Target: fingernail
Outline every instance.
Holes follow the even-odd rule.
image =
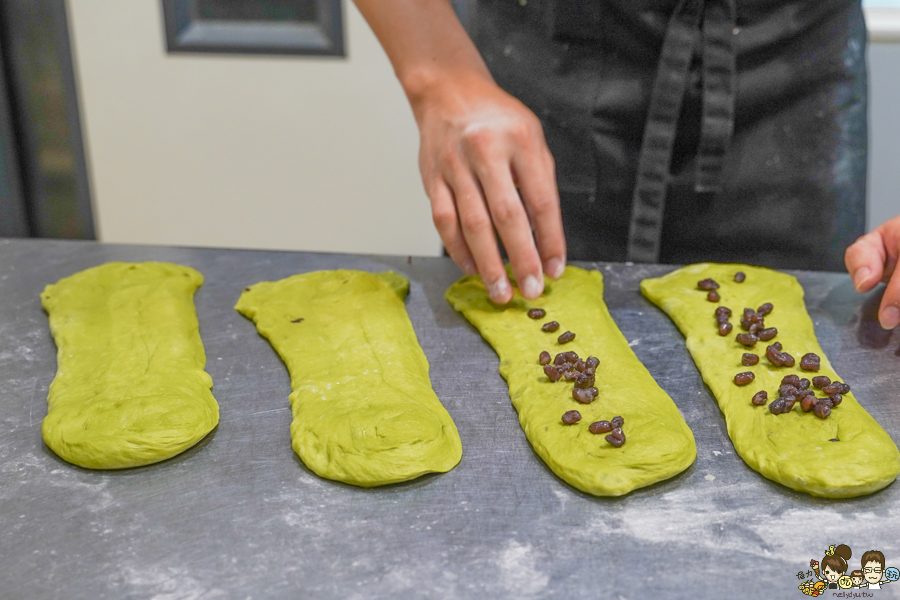
[[[854,275],[853,279],[854,286],[858,291],[863,283],[864,283],[871,273],[871,270],[867,267],[863,267],[858,269]]]
[[[523,296],[528,299],[533,299],[541,295],[543,284],[534,275],[529,275],[525,277],[520,288]]]
[[[889,306],[883,310],[880,317],[881,326],[886,330],[891,330],[900,325],[900,309],[896,306]]]
[[[501,279],[488,286],[488,292],[491,299],[495,301],[499,300],[501,298],[505,297],[509,289],[509,285],[505,279]]]
[[[546,272],[548,276],[554,279],[557,279],[562,276],[565,268],[565,261],[561,258],[553,258],[548,261],[546,265]]]
[[[469,259],[462,264],[461,268],[466,275],[475,275],[477,272],[475,264],[473,260]]]

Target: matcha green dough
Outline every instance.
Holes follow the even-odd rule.
[[[58,371],[49,389],[49,410],[42,427],[43,440],[58,456],[71,463],[90,469],[116,469],[140,466],[162,461],[183,452],[205,437],[218,424],[218,406],[211,393],[212,379],[204,370],[205,357],[192,297],[203,281],[201,274],[190,268],[174,264],[148,262],[144,263],[110,263],[84,270],[45,288],[41,297],[58,351]]]
[[[856,400],[853,393],[847,394],[827,419],[819,419],[813,412],[803,413],[798,402],[790,413],[774,415],[766,406],[751,405],[751,397],[760,390],[767,391],[769,404],[776,398],[782,378],[790,373],[810,379],[817,374],[845,382],[833,369],[818,343],[804,303],[803,290],[794,277],[768,269],[743,265],[706,263],[687,266],[659,278],[644,280],[640,286],[644,295],[668,314],[686,338],[687,347],[725,417],[729,435],[737,452],[749,466],[764,476],[793,489],[824,497],[841,498],[867,494],[888,486],[900,473],[900,454],[889,436]],[[775,307],[765,318],[765,327],[777,327],[778,335],[768,342],[760,340],[751,350],[735,341],[736,334],[745,333],[739,324],[744,307],[754,309],[767,302]],[[765,357],[766,346],[777,341],[797,360],[793,368],[773,366]],[[731,323],[735,327],[728,336],[718,336],[714,312],[719,305],[732,309]],[[697,282],[712,277],[719,285],[720,303],[708,302],[706,292],[698,289]],[[821,356],[821,369],[817,372],[801,371],[800,358],[810,352]],[[733,380],[735,374],[748,371],[755,373],[755,380],[745,386],[737,386]],[[740,359],[745,351],[759,355],[761,361],[755,366],[743,366]],[[738,270],[747,274],[744,283],[736,283],[733,277]],[[820,390],[816,390],[818,398],[826,395]]]
[[[636,357],[612,319],[603,301],[603,280],[600,273],[569,266],[559,280],[547,281],[544,295],[535,301],[524,300],[517,291],[512,301],[504,307],[492,304],[479,277],[464,277],[448,289],[446,296],[451,305],[473,324],[500,357],[500,373],[508,383],[510,397],[528,441],[555,474],[578,489],[597,496],[619,496],[674,476],[691,465],[697,455],[693,435],[674,404]],[[545,350],[553,356],[562,351],[575,351],[583,360],[592,355],[599,359],[595,385],[599,390],[599,397],[589,404],[580,404],[572,398],[573,384],[561,379],[555,383],[548,381],[539,362],[539,353]],[[593,421],[608,420],[622,415],[627,442],[620,448],[615,448],[600,435],[591,434],[587,428]],[[575,425],[565,425],[560,418],[569,410],[578,410],[583,418]],[[542,331],[541,324],[556,320],[561,328],[552,334]],[[575,340],[565,344],[557,343],[558,336],[568,330],[576,334]],[[543,308],[547,314],[536,321],[525,314],[532,308]]]
[[[461,460],[461,444],[457,429],[430,386],[428,361],[418,344],[403,303],[410,288],[407,280],[394,272],[376,274],[347,270],[309,272],[274,282],[259,282],[244,291],[235,308],[255,323],[260,334],[267,338],[286,364],[291,378],[292,446],[305,465],[321,477],[365,487],[389,484],[409,480],[430,472],[447,472]]]

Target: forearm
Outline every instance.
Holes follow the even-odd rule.
[[[448,0],[353,0],[379,40],[393,66],[395,72],[415,112],[425,95],[437,85],[448,82],[464,83],[473,80],[492,81],[490,74],[478,51],[458,20]]]
[[[540,121],[526,106],[496,85],[478,51],[456,17],[448,0],[354,0],[380,41],[411,104],[420,132],[419,164],[425,188],[431,202],[434,221],[449,256],[468,274],[480,274],[494,303],[505,304],[514,296],[497,243],[498,234],[507,252],[522,296],[531,300],[543,293],[543,272],[556,279],[563,274],[566,252],[552,157],[544,139]]]

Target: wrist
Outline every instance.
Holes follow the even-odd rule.
[[[464,102],[466,98],[471,98],[480,94],[479,89],[496,88],[496,84],[487,69],[480,69],[476,67],[448,67],[432,64],[423,64],[407,70],[401,74],[398,73],[398,78],[415,116],[416,120],[420,122],[432,107],[458,104]]]

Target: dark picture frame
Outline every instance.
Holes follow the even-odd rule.
[[[331,56],[344,57],[343,16],[341,0],[315,0],[315,21],[281,20],[214,20],[201,17],[196,6],[196,0],[161,0],[164,18],[166,44],[168,53],[220,53]],[[247,0],[254,3],[260,0]]]

